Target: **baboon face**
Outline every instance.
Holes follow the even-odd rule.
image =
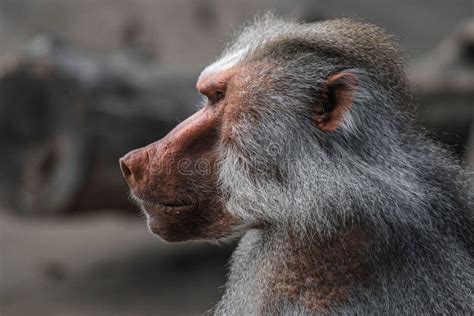
[[[250,103],[248,81],[252,80],[247,69],[232,68],[224,71],[203,72],[197,84],[198,90],[207,97],[207,104],[200,110],[179,125],[164,138],[145,147],[130,152],[120,160],[121,169],[135,199],[146,213],[150,230],[168,241],[180,241],[192,239],[218,239],[229,236],[250,223],[244,223],[226,209],[226,195],[221,190],[219,176],[224,149],[238,150],[235,143],[245,147],[245,135],[236,135],[235,130],[242,123],[243,117],[253,116],[253,120],[258,120],[258,115],[254,112],[256,105]],[[342,118],[343,113],[350,104],[348,93],[339,95],[333,91],[332,102],[338,102],[330,116],[321,117],[315,114],[314,125],[323,130],[331,131],[337,128]],[[328,85],[340,88],[352,79],[349,75],[339,74],[329,80]]]
[[[221,59],[204,70],[198,80],[197,89],[207,98],[204,107],[179,125],[160,141],[130,152],[120,160],[121,169],[135,199],[147,215],[150,231],[169,241],[180,241],[192,239],[218,239],[229,236],[245,227],[264,224],[265,216],[242,219],[237,208],[253,209],[253,203],[248,199],[240,204],[241,191],[247,194],[256,191],[251,187],[259,177],[279,185],[284,185],[283,172],[269,173],[269,169],[278,165],[280,159],[267,160],[267,150],[275,140],[277,145],[301,134],[315,132],[306,130],[313,127],[323,133],[334,132],[343,125],[345,114],[350,111],[353,95],[359,80],[352,72],[336,71],[330,73],[308,91],[309,81],[297,89],[286,74],[294,71],[287,61],[273,58],[250,58],[248,49],[238,49],[225,55]],[[286,104],[277,107],[272,100],[282,100],[293,95],[295,99],[308,100],[317,95],[318,104],[304,104],[304,118],[310,118],[308,124],[296,131],[286,131],[277,121],[299,119],[291,111],[301,111],[302,105]],[[239,178],[232,175],[241,172],[246,174]],[[246,161],[247,166],[242,166],[241,161]],[[288,138],[280,136],[286,133]],[[254,168],[259,163],[259,170]]]
[[[151,231],[168,241],[181,241],[193,239],[218,239],[226,237],[240,230],[244,224],[227,211],[225,196],[219,186],[219,173],[222,143],[226,137],[226,130],[230,129],[236,110],[241,106],[236,98],[236,89],[239,88],[234,80],[238,78],[236,71],[226,71],[203,76],[198,80],[197,88],[207,99],[204,107],[173,129],[166,137],[145,147],[131,151],[120,159],[120,166],[131,191],[133,197],[147,215],[148,225]]]

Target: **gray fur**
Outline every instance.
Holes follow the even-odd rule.
[[[398,49],[390,37],[378,27],[345,19],[309,24],[289,23],[267,15],[245,29],[221,57],[226,61],[211,67],[203,73],[234,65],[271,65],[271,67],[255,67],[255,72],[246,79],[248,90],[240,92],[247,95],[250,108],[258,114],[258,119],[248,116],[233,127],[234,145],[222,144],[220,179],[223,194],[228,198],[227,209],[248,224],[261,224],[272,229],[247,231],[233,256],[228,284],[223,298],[216,308],[216,315],[284,314],[289,315],[311,314],[308,309],[290,302],[264,310],[262,293],[268,291],[268,266],[279,260],[286,260],[281,255],[287,245],[282,242],[290,231],[309,244],[338,233],[339,227],[359,222],[367,223],[376,228],[378,239],[373,255],[373,279],[354,290],[348,303],[334,307],[329,314],[388,314],[395,315],[434,314],[474,314],[474,281],[471,214],[473,200],[465,172],[447,150],[429,140],[422,131],[414,127],[409,112],[411,97],[404,73],[404,63]],[[312,121],[312,110],[319,101],[316,93],[328,76],[340,71],[351,72],[361,80],[351,110],[338,132],[322,133]]]

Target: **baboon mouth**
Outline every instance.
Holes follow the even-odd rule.
[[[194,209],[197,204],[191,201],[175,200],[166,201],[160,200],[147,201],[147,200],[138,199],[139,204],[143,207],[144,210],[148,212],[167,211],[185,211]]]
[[[131,199],[136,203],[145,207],[168,207],[170,208],[187,207],[193,206],[197,203],[190,197],[186,197],[169,199],[160,197],[155,197],[144,195],[139,192],[135,192],[131,191]]]
[[[196,204],[192,203],[183,203],[175,201],[174,202],[158,203],[154,203],[154,207],[173,208],[187,208],[192,207]]]
[[[143,211],[147,214],[152,217],[165,215],[168,216],[180,216],[192,213],[196,208],[196,204],[180,204],[173,202],[172,204],[168,203],[164,204],[160,203],[160,204],[155,203],[152,205],[143,205]]]

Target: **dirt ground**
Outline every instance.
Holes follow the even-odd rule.
[[[59,219],[23,218],[0,212],[0,316],[44,315],[199,315],[210,309],[220,297],[225,278],[226,262],[232,246],[218,246],[199,243],[168,244],[153,236],[146,230],[144,220],[135,214],[122,214],[115,212],[103,212]]]

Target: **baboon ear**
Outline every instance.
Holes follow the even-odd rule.
[[[326,81],[322,90],[321,96],[322,94],[321,102],[318,106],[315,119],[317,125],[323,132],[333,132],[342,126],[344,121],[351,109],[355,97],[355,93],[359,84],[359,81],[356,75],[347,71],[342,71],[329,77]]]

